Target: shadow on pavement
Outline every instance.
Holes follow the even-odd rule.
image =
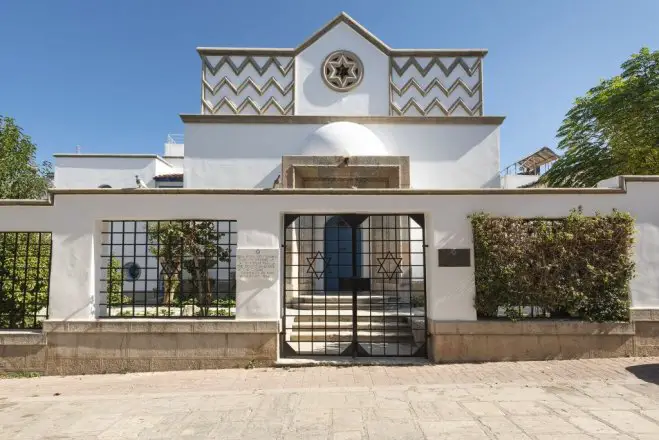
[[[659,364],[647,364],[643,365],[638,365],[627,367],[626,370],[633,374],[638,378],[644,381],[658,385],[659,385]]]

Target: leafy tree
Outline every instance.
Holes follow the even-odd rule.
[[[577,100],[566,116],[557,134],[559,141],[558,148],[566,152],[537,183],[558,187],[592,187],[604,179],[623,174],[659,174],[659,52],[644,48],[622,64],[622,74],[605,80]]]
[[[47,314],[49,283],[49,272],[51,256],[51,235],[47,233],[5,233],[0,238],[0,328],[8,329],[27,328],[40,328]]]
[[[173,301],[182,280],[182,268],[190,275],[189,283],[197,304],[201,309],[202,315],[207,316],[213,301],[213,288],[212,281],[208,274],[209,270],[213,268],[220,262],[228,262],[230,258],[230,251],[218,245],[219,239],[226,234],[217,232],[213,221],[171,221],[157,223],[149,226],[148,233],[148,238],[151,245],[149,249],[152,254],[158,258],[164,285],[165,296],[164,303],[169,304]]]
[[[132,303],[131,299],[123,294],[123,290],[122,267],[120,261],[116,258],[112,258],[107,268],[107,275],[106,279],[107,287],[107,305],[111,308],[115,308]]]
[[[0,199],[37,199],[46,197],[50,181],[49,176],[52,170],[50,162],[44,162],[40,165],[36,164],[35,156],[37,147],[15,122],[12,118],[0,116],[0,165]]]
[[[160,268],[160,277],[163,281],[164,298],[163,303],[167,305],[172,303],[180,285],[180,274],[182,266],[183,254],[184,249],[183,244],[183,234],[178,222],[160,222],[155,224],[151,224],[148,229],[148,239],[151,244],[149,250],[158,260]]]

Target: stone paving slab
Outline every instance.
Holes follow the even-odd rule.
[[[272,439],[378,440],[399,439],[510,439],[514,440],[581,439],[642,440],[659,438],[659,358],[621,358],[589,360],[476,364],[389,366],[358,366],[199,371],[93,376],[48,377],[25,379],[0,379],[0,439]]]

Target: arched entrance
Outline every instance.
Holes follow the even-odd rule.
[[[324,229],[324,253],[327,263],[324,274],[324,288],[325,292],[338,292],[340,288],[339,278],[350,278],[354,275],[360,276],[362,272],[362,233],[361,228],[356,227],[356,239],[354,244],[353,242],[352,227],[340,216],[333,216],[326,221]],[[353,255],[355,256],[354,267],[355,271],[353,273]]]

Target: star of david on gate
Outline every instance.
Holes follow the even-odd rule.
[[[346,91],[356,86],[361,82],[363,75],[363,68],[361,62],[357,56],[350,52],[346,51],[338,51],[329,55],[326,59],[323,66],[323,77],[326,83],[333,89],[339,91]]]
[[[323,276],[327,268],[330,261],[331,261],[331,257],[326,257],[319,251],[312,257],[307,257],[308,268],[306,272],[308,273],[312,273],[315,278],[320,280]],[[316,261],[322,261],[322,268],[320,272],[316,271]]]
[[[402,272],[400,267],[402,260],[402,258],[395,257],[391,252],[387,252],[384,258],[376,258],[379,265],[378,272],[382,274],[386,277],[391,280],[394,276]],[[393,270],[389,271],[388,268],[392,266],[394,266]]]

